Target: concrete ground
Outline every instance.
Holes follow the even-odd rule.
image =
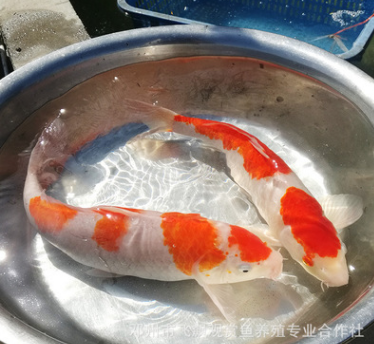
[[[85,40],[90,38],[77,14],[68,0],[40,0],[36,1],[26,0],[1,0],[0,5],[0,26],[5,46],[13,68],[16,69],[29,62],[48,53],[71,44]]]

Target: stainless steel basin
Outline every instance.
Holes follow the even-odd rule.
[[[98,38],[62,49],[19,69],[0,81],[0,302],[0,341],[7,343],[167,343],[171,342],[224,343],[228,341],[235,343],[338,343],[350,337],[374,319],[374,297],[372,289],[374,274],[374,172],[374,81],[362,72],[331,54],[295,40],[259,31],[199,26],[172,26],[129,31]],[[256,135],[279,146],[279,151],[315,194],[332,193],[351,193],[363,197],[366,211],[360,220],[345,231],[344,240],[348,249],[347,257],[350,269],[350,282],[347,286],[322,290],[320,284],[299,271],[295,284],[280,292],[280,284],[257,286],[256,303],[248,307],[259,311],[233,326],[224,322],[211,306],[200,288],[192,282],[167,283],[129,278],[116,279],[87,275],[83,267],[71,260],[43,241],[27,223],[22,200],[23,186],[29,153],[39,132],[64,109],[90,125],[90,116],[109,116],[107,111],[121,111],[116,104],[123,96],[160,105],[179,113],[212,115],[243,121],[256,129]],[[279,302],[279,312],[270,316],[271,300]],[[294,294],[292,310],[280,305],[289,300],[287,294]],[[267,333],[258,331],[262,323],[267,326]],[[283,326],[284,334],[275,331],[277,325]],[[295,271],[290,261],[285,270]],[[312,336],[307,330],[311,327],[317,330]]]

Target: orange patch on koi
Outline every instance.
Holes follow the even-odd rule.
[[[237,226],[231,225],[231,232],[229,238],[228,237],[229,247],[230,247],[236,244],[238,245],[240,252],[240,257],[242,261],[251,262],[257,262],[266,260],[270,255],[272,251],[269,247],[256,236],[248,231],[242,228]]]
[[[98,220],[95,227],[94,232],[92,239],[96,241],[99,246],[105,250],[110,252],[119,251],[119,241],[126,235],[128,228],[128,216],[121,213],[117,213],[106,210],[99,209],[94,211],[103,215],[102,219]]]
[[[291,170],[285,162],[271,150],[254,136],[232,125],[215,121],[196,118],[185,117],[177,114],[173,119],[178,122],[182,122],[195,127],[195,131],[212,139],[223,141],[222,142],[224,150],[235,150],[243,157],[244,161],[243,166],[252,178],[260,179],[272,176],[277,172],[287,174],[291,172]]]
[[[64,204],[55,202],[49,202],[45,200],[42,200],[40,196],[36,196],[30,200],[29,209],[30,213],[34,219],[37,226],[41,231],[46,232],[50,232],[52,233],[61,231],[66,223],[77,215],[77,211]]]
[[[283,219],[284,225],[290,225],[292,233],[297,242],[303,246],[305,254],[303,258],[304,263],[310,266],[314,265],[313,259],[317,254],[321,257],[329,257],[333,258],[337,257],[338,252],[341,248],[341,244],[336,231],[332,224],[323,214],[322,206],[311,196],[302,190],[294,187],[289,187],[281,200],[281,208],[280,213]]]
[[[217,248],[218,241],[217,231],[215,227],[206,219],[197,214],[185,214],[174,212],[169,213],[165,213],[161,215],[162,221],[161,226],[163,230],[164,238],[164,245],[169,247],[169,251],[172,256],[177,268],[187,275],[191,276],[194,263],[199,263],[199,269],[201,272],[212,269],[217,266],[227,258],[224,252]]]

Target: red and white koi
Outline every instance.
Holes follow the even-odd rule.
[[[27,204],[30,220],[43,236],[74,259],[82,264],[120,275],[130,275],[144,278],[171,281],[195,278],[210,284],[219,284],[239,282],[255,278],[267,277],[274,279],[278,277],[282,268],[282,259],[279,253],[272,250],[269,246],[247,230],[241,227],[207,219],[197,214],[187,214],[175,212],[164,213],[136,209],[106,206],[90,208],[82,208],[66,205],[43,193],[28,200]]]

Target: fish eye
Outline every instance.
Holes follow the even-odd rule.
[[[238,268],[240,272],[244,273],[248,273],[251,269],[251,265],[247,264],[240,264]]]

